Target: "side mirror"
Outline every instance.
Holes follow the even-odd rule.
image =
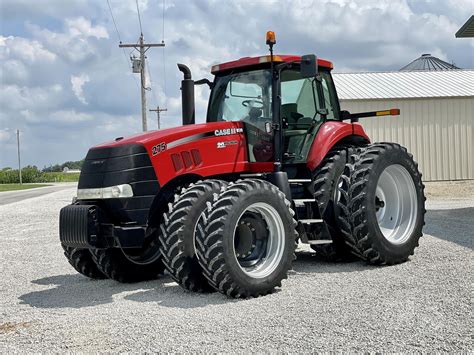
[[[317,59],[315,55],[311,54],[312,55],[305,55],[301,57],[301,76],[304,78],[311,78],[316,76],[318,72],[318,70]]]
[[[340,113],[340,119],[343,120],[349,120],[351,119],[351,115],[349,111],[345,110],[341,110]]]

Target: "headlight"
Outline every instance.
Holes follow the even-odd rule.
[[[128,184],[124,184],[120,185],[112,186],[109,187],[99,188],[77,189],[77,199],[80,200],[99,199],[120,198],[124,198],[133,197],[133,192],[132,187]]]

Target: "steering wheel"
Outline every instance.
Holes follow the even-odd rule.
[[[252,107],[260,109],[263,109],[264,106],[263,101],[259,100],[248,99],[250,100],[246,100],[242,101],[242,105],[247,108],[248,107]],[[256,104],[258,105],[255,105]]]

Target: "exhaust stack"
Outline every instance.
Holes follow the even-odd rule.
[[[191,71],[186,65],[182,64],[177,64],[179,69],[184,75],[182,82],[181,80],[182,102],[182,124],[184,125],[195,124],[195,110],[194,87],[194,80],[192,80]]]

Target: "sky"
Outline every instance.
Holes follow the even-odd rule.
[[[210,69],[211,65],[243,57],[267,54],[265,31],[276,31],[277,41],[274,52],[284,54],[313,54],[332,61],[337,72],[384,71],[397,70],[424,53],[429,53],[462,68],[474,68],[474,41],[470,39],[455,39],[454,34],[474,12],[474,0],[288,0],[173,0],[40,0],[0,0],[0,168],[17,166],[16,129],[20,130],[22,165],[35,165],[41,168],[66,161],[82,159],[91,146],[122,136],[127,136],[141,131],[139,74],[132,74],[129,57],[137,52],[119,49],[118,43],[137,43],[140,32],[137,5],[140,12],[145,41],[152,44],[165,40],[166,48],[152,48],[147,53],[147,108],[165,107],[169,110],[162,114],[162,129],[179,125],[181,120],[180,74],[175,63],[183,63],[191,67],[194,79],[211,78]],[[209,91],[205,85],[196,88],[196,122],[204,122]],[[157,129],[156,113],[148,112],[148,129]]]

